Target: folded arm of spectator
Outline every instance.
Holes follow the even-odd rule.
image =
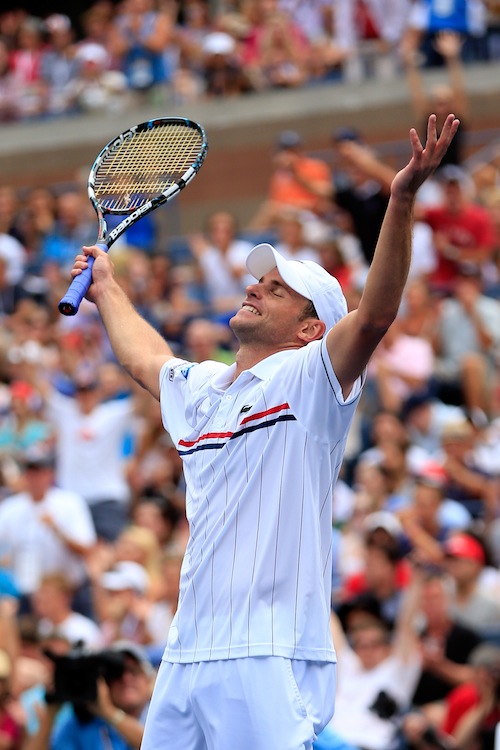
[[[142,33],[144,20],[143,19],[143,13],[132,10],[123,16],[127,21],[121,26],[116,24],[110,28],[109,49],[112,54],[119,57],[127,53],[134,44],[138,44],[142,47],[156,53],[160,53],[164,51],[172,37],[172,28],[170,20],[167,14],[162,12],[156,14],[155,22],[151,31],[148,35]]]
[[[411,505],[400,510],[397,515],[410,542],[413,548],[412,555],[423,563],[438,564],[442,561],[443,557],[442,547],[439,541],[420,524]]]
[[[45,513],[40,516],[40,520],[49,528],[53,531],[55,535],[59,538],[68,549],[72,552],[83,557],[90,555],[94,548],[94,544],[83,544],[67,536],[58,524],[56,519],[51,516],[50,513]]]
[[[438,254],[449,260],[461,263],[470,262],[476,264],[482,264],[491,259],[493,250],[490,244],[461,247],[451,242],[447,234],[437,231],[433,233],[434,246]],[[416,215],[425,221],[425,207],[419,206]]]
[[[471,669],[469,665],[456,663],[446,658],[443,649],[434,645],[423,644],[422,648],[423,666],[426,669],[447,682],[452,686],[459,685],[469,680],[471,676]]]

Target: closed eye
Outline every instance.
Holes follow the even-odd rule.
[[[278,282],[274,281],[271,286],[271,293],[279,297],[284,297],[286,294],[286,290],[284,286]]]

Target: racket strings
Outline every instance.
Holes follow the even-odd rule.
[[[96,199],[104,209],[127,212],[134,210],[150,200],[160,195],[171,186],[179,181],[188,169],[199,161],[203,140],[200,132],[192,128],[176,124],[155,127],[138,132],[104,154],[102,161],[96,170],[94,188]]]

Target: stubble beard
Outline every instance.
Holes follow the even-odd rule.
[[[250,320],[245,322],[238,319],[238,312],[229,320],[229,325],[240,344],[246,344],[254,342],[258,337],[256,326],[251,324]]]

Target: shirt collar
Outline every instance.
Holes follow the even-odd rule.
[[[275,372],[297,349],[290,349],[275,353],[257,363],[252,367],[242,372],[238,379],[252,376],[257,378],[262,381],[269,380]],[[209,386],[210,393],[223,393],[229,388],[233,381],[236,368],[235,363],[214,375]]]
[[[276,353],[260,361],[247,371],[262,381],[270,379],[277,369],[293,354],[298,350],[294,349],[288,349]]]

